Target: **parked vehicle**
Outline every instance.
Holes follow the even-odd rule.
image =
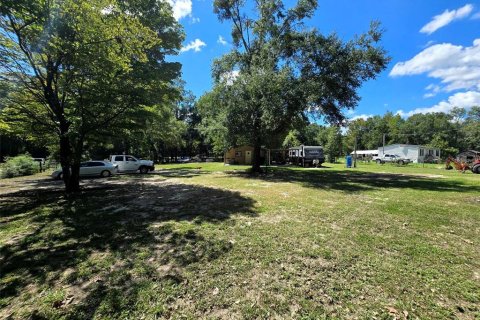
[[[384,154],[376,157],[373,157],[372,160],[376,162],[378,164],[390,163],[394,163],[402,165],[408,164],[408,163],[412,162],[411,160],[397,155],[388,154]]]
[[[117,166],[107,161],[88,161],[80,164],[80,172],[79,170],[80,177],[91,176],[95,176],[108,177],[116,173],[117,169]],[[53,179],[63,179],[63,174],[62,169],[57,169],[52,174]]]
[[[448,157],[446,162],[445,167],[447,170],[452,169],[451,163],[453,165],[457,171],[462,171],[460,172],[465,173],[465,171],[470,169],[473,173],[478,174],[480,174],[480,159],[474,160],[474,162],[470,164],[467,163],[460,160],[460,161],[454,158],[450,157]]]
[[[130,155],[113,155],[109,158],[111,163],[118,166],[118,172],[133,172],[140,171],[140,173],[145,174],[150,171],[154,171],[155,169],[153,162],[154,161],[138,159]]]
[[[472,170],[473,173],[480,174],[480,159],[477,160],[473,163]]]
[[[325,161],[323,150],[323,146],[306,146],[302,145],[297,147],[289,148],[288,155],[288,159],[290,163],[304,166],[304,167],[312,165],[316,167],[321,166]]]

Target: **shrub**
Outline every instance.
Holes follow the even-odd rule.
[[[0,178],[10,178],[14,177],[21,176],[31,175],[39,172],[39,165],[37,161],[32,160],[31,156],[27,154],[21,155],[11,158],[7,159],[6,163],[2,165],[0,173]]]

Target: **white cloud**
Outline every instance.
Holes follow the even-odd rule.
[[[441,90],[441,87],[437,85],[433,84],[429,84],[425,89],[425,90],[430,91],[425,94],[424,93],[424,98],[428,98],[433,97],[438,94]]]
[[[437,42],[433,40],[429,40],[422,48],[426,48],[436,43]]]
[[[193,24],[198,23],[200,22],[200,18],[196,17],[192,17],[191,19],[191,23]]]
[[[455,107],[460,107],[464,108],[468,110],[473,106],[480,105],[480,92],[476,91],[469,91],[465,92],[460,92],[455,94],[451,96],[446,100],[444,100],[435,105],[430,107],[418,108],[408,112],[404,112],[402,109],[396,112],[403,117],[408,117],[420,113],[424,114],[428,113],[441,112],[447,113],[451,111]]]
[[[455,90],[480,90],[480,39],[475,39],[471,47],[465,47],[448,43],[437,44],[429,47],[423,50],[411,59],[407,61],[397,63],[390,72],[391,77],[399,76],[417,75],[426,73],[431,78],[439,79],[442,84],[442,90],[447,92]]]
[[[167,0],[167,1],[172,7],[173,11],[173,15],[174,17],[177,21],[185,17],[190,16],[191,16],[192,10],[192,1],[190,0]]]
[[[193,50],[196,52],[200,52],[202,47],[207,45],[203,41],[197,38],[198,39],[196,39],[185,46],[181,48],[180,52],[186,52],[192,50]]]
[[[358,115],[354,116],[348,120],[353,121],[359,119],[368,120],[366,119],[371,118],[375,116],[371,114],[367,115],[368,114],[360,114],[362,115]]]
[[[430,22],[423,26],[420,32],[423,33],[431,34],[437,30],[449,24],[453,21],[467,17],[473,10],[473,5],[467,3],[466,5],[456,10],[451,10],[453,11],[446,10],[441,14],[434,16]]]
[[[218,43],[225,46],[226,45],[228,44],[226,40],[220,35],[219,36],[217,42]]]

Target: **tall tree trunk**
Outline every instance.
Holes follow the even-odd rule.
[[[81,159],[83,151],[84,145],[84,135],[80,133],[80,137],[76,143],[76,145],[73,151],[73,161],[71,167],[70,185],[70,189],[72,192],[76,192],[80,191],[80,172],[79,174],[80,169]]]
[[[260,173],[261,171],[261,139],[257,136],[256,135],[254,142],[254,146],[252,164],[252,169],[251,167],[252,172],[256,173]]]
[[[65,132],[62,132],[60,136],[60,162],[62,169],[63,180],[65,185],[65,191],[68,193],[74,192],[73,191],[70,184],[71,178],[71,166],[70,162],[71,152],[71,148],[69,139]]]
[[[80,179],[79,173],[80,167],[80,163],[78,163],[75,161],[71,166],[71,172],[69,184],[67,188],[67,189],[71,191],[68,192],[76,192],[80,191],[80,187],[79,183]]]
[[[83,140],[80,141],[74,153],[72,147],[71,143],[67,134],[68,132],[68,125],[62,123],[60,126],[61,133],[60,138],[60,160],[62,168],[63,180],[65,185],[65,189],[66,193],[71,193],[80,191],[79,179],[80,179],[79,173],[80,167],[81,154],[83,150]]]
[[[261,129],[261,120],[259,107],[258,106],[256,111],[254,115],[253,134],[254,143],[253,158],[251,171],[254,173],[260,173],[261,171],[261,146],[262,142]]]

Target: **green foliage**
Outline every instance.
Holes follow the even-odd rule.
[[[204,123],[217,123],[226,128],[226,132],[215,132],[215,139],[224,138],[223,145],[231,146],[243,141],[254,146],[253,168],[259,170],[260,146],[277,140],[278,136],[285,135],[298,119],[304,119],[306,113],[314,114],[334,123],[340,123],[343,119],[341,108],[353,108],[358,102],[359,98],[356,92],[363,82],[374,77],[387,66],[389,59],[379,44],[382,32],[377,23],[373,23],[369,32],[357,37],[353,41],[344,42],[335,35],[324,36],[316,30],[306,30],[303,26],[303,21],[313,16],[318,1],[298,1],[292,9],[286,9],[282,1],[262,0],[255,3],[255,13],[251,15],[246,14],[245,2],[241,0],[215,0],[214,11],[220,20],[232,22],[232,37],[234,45],[232,51],[214,62],[213,71],[215,86],[208,99],[218,111],[202,114]],[[211,115],[215,119],[208,119]]]
[[[11,123],[22,123],[17,130],[59,144],[59,152],[67,187],[69,189],[69,168],[77,168],[71,172],[75,176],[87,141],[96,141],[98,133],[110,128],[112,133],[136,114],[143,113],[144,106],[155,106],[163,102],[178,99],[179,95],[173,81],[180,76],[180,63],[166,62],[166,55],[176,55],[183,39],[182,28],[173,17],[171,6],[165,1],[142,0],[134,1],[86,0],[20,0],[1,2],[0,10],[0,81],[14,84],[8,95],[7,107],[2,112]],[[71,187],[78,190],[78,176]]]
[[[315,123],[309,123],[305,120],[300,120],[297,124],[293,124],[295,129],[290,130],[285,139],[283,140],[282,147],[292,146],[296,146],[301,144],[306,145],[315,145],[326,146],[328,138],[329,127],[321,126]]]
[[[207,93],[200,98],[197,103],[198,111],[202,118],[199,128],[200,133],[204,136],[206,140],[212,147],[214,154],[222,155],[229,146],[228,139],[228,129],[226,126],[226,119],[227,111],[223,108],[219,108],[221,102],[219,98],[220,94],[214,91]],[[217,92],[218,88],[214,89]]]
[[[298,130],[293,130],[288,133],[283,142],[282,145],[283,148],[289,148],[301,145],[301,143],[299,139],[299,136],[300,134]]]
[[[416,114],[404,119],[389,112],[382,116],[376,116],[365,119],[357,119],[349,123],[347,132],[345,138],[346,147],[347,151],[352,151],[355,143],[355,138],[357,138],[357,149],[376,149],[383,144],[383,136],[385,133],[385,144],[399,143],[423,145],[439,148],[443,156],[454,155],[460,151],[472,149],[476,150],[480,149],[480,107],[474,106],[467,112],[461,108],[455,108],[449,113],[438,113]]]
[[[181,150],[182,154],[190,155],[207,154],[210,148],[208,146],[205,142],[204,135],[203,137],[199,129],[202,118],[199,112],[196,98],[192,92],[183,88],[182,89],[182,97],[175,109],[177,120],[181,121],[185,124],[185,129],[182,135],[182,139],[184,144]],[[185,85],[181,82],[182,87]]]
[[[469,111],[461,126],[461,132],[464,137],[465,149],[480,150],[480,106],[473,106]]]
[[[341,132],[339,127],[335,127],[333,126],[328,129],[328,133],[327,142],[324,149],[324,152],[329,162],[334,163],[336,162],[336,158],[340,156],[342,153],[342,137]]]
[[[39,163],[33,160],[29,154],[21,155],[15,157],[9,158],[7,160],[0,168],[0,178],[10,178],[14,177],[31,175],[39,172]]]

